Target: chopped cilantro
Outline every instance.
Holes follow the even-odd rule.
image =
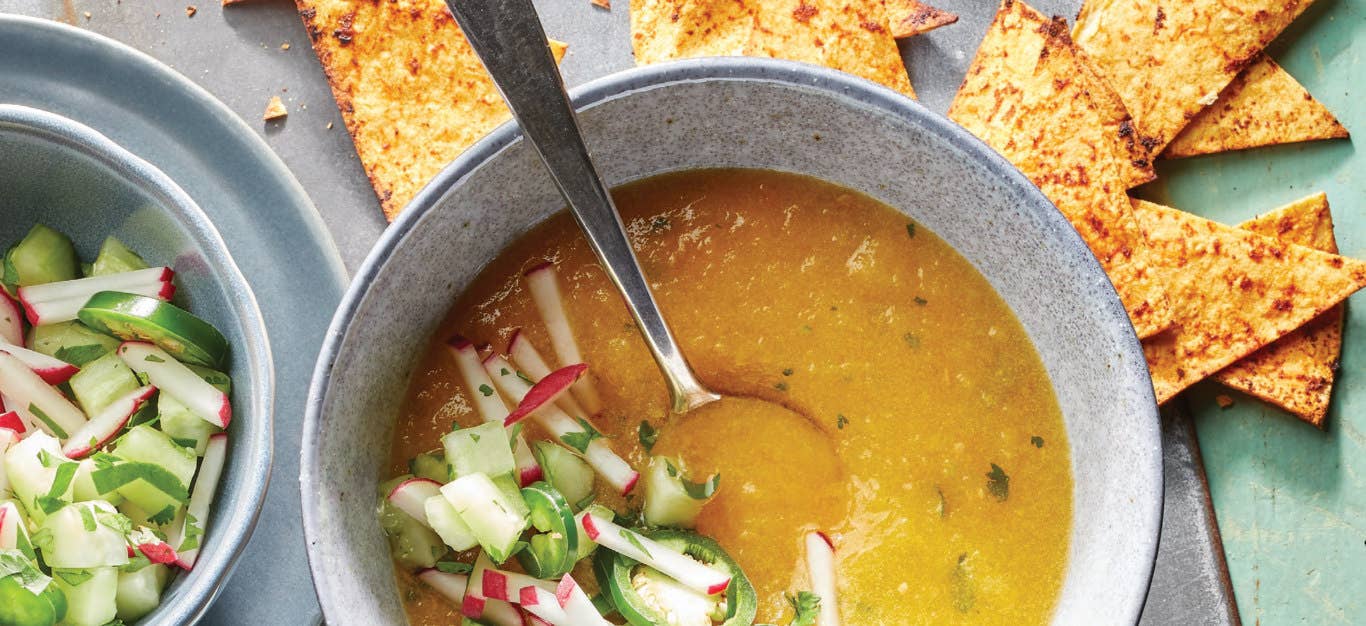
[[[921,344],[921,340],[915,333],[908,332],[903,335],[902,339],[910,348],[915,349],[919,348]]]
[[[1038,448],[1044,447],[1045,443],[1044,438],[1037,436],[1031,436],[1030,440],[1031,444]]]
[[[597,430],[588,422],[581,418],[577,418],[577,422],[584,429],[580,432],[575,432],[565,433],[561,438],[562,442],[581,453],[586,453],[587,449],[593,440],[603,438],[602,433]]]
[[[841,430],[849,423],[849,419],[843,414],[837,414],[837,429]]]
[[[639,425],[638,430],[638,437],[639,441],[646,452],[650,452],[657,441],[659,433],[648,421],[642,420]]]
[[[77,367],[81,367],[96,359],[104,355],[107,351],[106,347],[96,344],[88,344],[90,345],[70,346],[62,346],[55,351],[54,357]]]
[[[54,577],[59,578],[69,586],[76,587],[86,582],[92,578],[94,574],[90,571],[86,569],[53,569],[52,573]]]
[[[521,371],[517,371],[516,376],[529,384],[534,384],[537,382]]]
[[[700,483],[692,482],[682,477],[680,481],[686,493],[694,500],[705,500],[713,496],[719,487],[720,473],[713,475],[707,480]]]
[[[203,531],[194,515],[186,513],[184,525],[184,534],[182,542],[175,550],[179,552],[195,549],[199,547]]]
[[[45,424],[53,435],[55,435],[60,439],[66,439],[70,435],[63,429],[50,417],[44,412],[34,403],[30,403],[28,411]]]
[[[928,304],[928,300],[920,296],[916,296],[912,299],[917,305],[924,306]]]
[[[784,391],[784,392],[788,391],[788,385],[784,382],[780,381],[774,385],[774,388],[780,391]]]
[[[791,368],[786,368],[782,370],[782,375],[785,376],[791,376],[794,374],[794,370]]]
[[[148,362],[159,363],[163,363],[166,361],[158,356],[154,354],[148,354],[144,360]]]
[[[814,626],[820,611],[821,599],[819,595],[808,591],[800,591],[795,595],[787,594],[787,599],[794,612],[790,626]]]
[[[936,492],[938,497],[937,512],[941,519],[947,517],[949,511],[946,497],[941,487],[936,486]]]
[[[643,544],[635,533],[624,528],[620,530],[620,535],[634,547],[639,550],[648,558],[653,558],[652,555],[649,551]]]
[[[914,238],[916,234],[916,227],[914,223],[907,223],[906,228],[909,237]]]
[[[998,501],[1005,502],[1009,496],[1009,477],[1002,468],[994,463],[991,463],[991,471],[985,475],[988,479],[987,488],[990,494]]]
[[[436,569],[444,573],[457,574],[467,574],[472,572],[473,567],[471,564],[453,561],[440,561],[436,563]]]
[[[510,374],[511,372],[506,368],[500,368],[500,376],[506,376]]]
[[[485,384],[481,384],[478,388],[478,390],[483,396],[488,397],[493,395],[494,391],[489,385]]]
[[[97,522],[94,514],[90,507],[83,506],[79,508],[79,512],[84,530],[88,533],[94,533],[97,529]]]

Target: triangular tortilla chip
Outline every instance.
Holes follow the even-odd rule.
[[[1167,266],[1169,294],[1176,308],[1177,321],[1172,329],[1142,342],[1159,404],[1166,401],[1185,388],[1260,349],[1320,315],[1366,285],[1366,262],[1327,253],[1224,225],[1171,208],[1136,199],[1135,213],[1147,232],[1155,252]]]
[[[895,39],[909,38],[957,22],[958,18],[956,14],[942,10],[916,0],[887,0],[887,11],[892,34]]]
[[[1339,304],[1287,335],[1215,374],[1215,379],[1224,385],[1282,407],[1321,429],[1327,412],[1342,344],[1343,305]],[[1239,228],[1291,243],[1333,253],[1338,251],[1333,232],[1333,224],[1326,195],[1320,192],[1239,225]]]
[[[1075,25],[1074,41],[1094,59],[1099,69],[1117,91],[1136,122],[1141,138],[1155,157],[1201,109],[1215,102],[1220,92],[1313,0],[1085,0]]]
[[[756,0],[748,3],[731,0],[633,0],[631,11],[633,49],[638,65],[691,57],[740,55],[773,57],[821,65],[847,72],[885,85],[915,98],[905,66],[890,31],[884,0]]]
[[[1176,158],[1272,145],[1326,139],[1348,137],[1348,132],[1325,106],[1317,100],[1287,72],[1268,56],[1262,55],[1256,63],[1246,69],[1225,88],[1215,103],[1198,114],[1162,153],[1163,158]]]
[[[464,38],[445,4],[439,0],[407,0],[403,2],[358,2],[346,0],[297,0],[297,5],[360,158],[388,219],[393,220],[410,199],[455,157],[511,116],[487,72]],[[564,45],[552,42],[557,59],[563,55]]]
[[[947,115],[1005,156],[1043,191],[1078,230],[1116,286],[1141,338],[1155,334],[1170,325],[1170,310],[1157,274],[1150,271],[1150,253],[1125,191],[1130,184],[1153,177],[1150,165],[1139,157],[1146,152],[1136,143],[1130,120],[1122,105],[1070,42],[1064,20],[1049,19],[1021,2],[1006,0],[990,27]]]
[[[821,65],[856,75],[892,88],[910,97],[915,97],[905,66],[890,29],[884,0],[757,0],[756,22],[745,55],[772,57]]]

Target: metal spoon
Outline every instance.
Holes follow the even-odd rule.
[[[469,42],[493,78],[528,140],[535,148],[565,199],[574,217],[609,276],[622,295],[666,381],[675,413],[684,413],[722,398],[703,386],[684,357],[658,307],[632,249],[627,234],[612,199],[587,150],[559,72],[531,0],[450,0],[446,1]]]

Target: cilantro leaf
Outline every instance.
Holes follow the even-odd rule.
[[[821,598],[817,594],[807,591],[800,591],[795,596],[787,593],[787,599],[795,614],[789,626],[814,626],[820,611]]]
[[[630,543],[634,547],[639,550],[648,558],[653,558],[653,556],[640,540],[636,533],[626,529],[620,529],[620,535]]]
[[[78,586],[93,578],[94,574],[90,570],[84,569],[53,569],[52,573],[54,577],[59,578],[69,586],[74,587]]]
[[[485,384],[479,384],[478,390],[483,396],[488,397],[493,396],[494,390],[489,385]]]
[[[53,355],[57,359],[78,367],[81,367],[101,357],[108,352],[107,348],[98,344],[90,344],[75,346],[60,346]]]
[[[599,439],[604,437],[602,433],[597,430],[588,422],[582,418],[575,418],[584,431],[566,433],[561,438],[563,443],[583,454],[594,440]]]
[[[436,563],[436,569],[444,573],[457,574],[469,574],[474,569],[471,564],[453,561],[440,561]]]
[[[991,463],[991,471],[985,475],[988,479],[987,488],[990,494],[998,501],[1005,502],[1009,496],[1009,477],[1002,468],[994,463]]]
[[[1031,436],[1030,441],[1036,448],[1040,448],[1044,447],[1045,443],[1044,439],[1039,436]]]
[[[705,500],[713,496],[719,487],[720,473],[711,476],[708,480],[698,483],[690,481],[684,478],[679,479],[686,493],[694,500]]]
[[[646,452],[650,452],[657,441],[659,433],[648,421],[642,420],[639,425],[638,430],[638,435],[639,441]]]

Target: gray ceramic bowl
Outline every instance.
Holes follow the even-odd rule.
[[[1143,606],[1156,551],[1161,511],[1162,477],[1157,411],[1142,352],[1115,292],[1082,241],[1056,209],[1013,167],[959,127],[886,89],[837,72],[786,62],[734,58],[693,60],[632,70],[588,84],[574,92],[587,142],[608,183],[616,185],[665,172],[703,167],[764,168],[806,174],[861,191],[903,211],[944,238],[981,271],[1015,311],[1042,356],[1064,413],[1073,458],[1074,508],[1069,563],[1053,622],[1061,624],[1134,623]],[[501,249],[564,205],[530,147],[509,123],[465,153],[419,195],[386,234],[362,267],[338,312],[315,373],[306,422],[301,475],[305,529],[314,581],[328,623],[335,624],[403,624],[402,606],[390,571],[388,550],[374,513],[375,490],[388,454],[394,419],[417,359],[458,293]]]
[[[229,453],[204,543],[193,572],[176,576],[157,609],[138,624],[186,624],[198,619],[215,597],[252,532],[266,491],[272,453],[273,368],[265,326],[251,291],[209,219],[180,187],[158,170],[90,128],[63,117],[26,107],[0,104],[0,242],[17,242],[34,222],[42,222],[71,236],[83,259],[92,259],[104,237],[113,234],[153,262],[172,265],[177,273],[176,303],[203,317],[224,332],[232,347],[228,369],[233,378],[234,419],[229,429]]]

